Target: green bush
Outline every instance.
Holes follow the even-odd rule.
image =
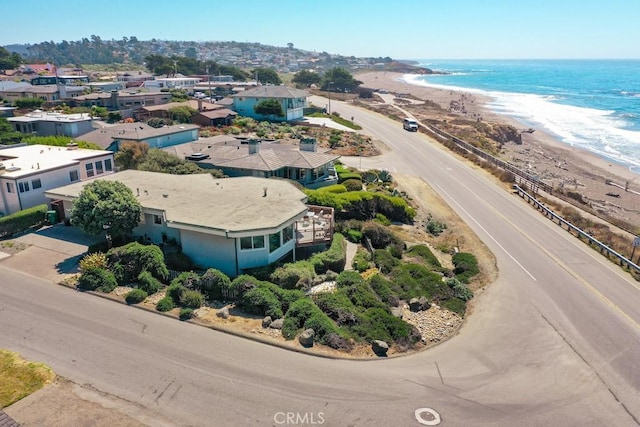
[[[453,292],[453,296],[465,302],[470,301],[473,297],[473,293],[466,284],[462,282],[455,278],[449,278],[445,280],[445,282]]]
[[[376,213],[374,220],[374,222],[378,223],[384,226],[388,226],[391,225],[391,222],[384,214],[380,213]]]
[[[180,310],[179,316],[180,320],[187,320],[191,319],[194,315],[194,310],[191,308],[184,308]]]
[[[77,285],[79,289],[92,291],[94,290],[106,293],[112,292],[116,288],[118,284],[112,272],[108,270],[99,268],[90,268],[81,274]]]
[[[446,300],[441,303],[441,306],[463,317],[464,317],[466,309],[466,303],[458,298],[451,298]]]
[[[418,257],[425,261],[433,270],[439,271],[443,270],[442,266],[439,261],[432,252],[428,246],[420,244],[422,245],[416,245],[412,247],[407,250],[407,255]]]
[[[108,266],[106,255],[102,252],[95,252],[93,253],[89,253],[83,257],[79,262],[79,268],[80,272],[88,270],[92,268],[97,268],[106,269]]]
[[[340,219],[348,219],[369,220],[375,217],[375,213],[381,213],[391,220],[406,223],[411,222],[415,216],[416,212],[407,203],[402,197],[364,191],[351,191],[344,193],[337,194],[315,190],[305,189],[304,191],[307,195],[309,204],[333,207]]]
[[[39,227],[45,223],[46,215],[48,209],[47,205],[43,204],[16,212],[16,213],[2,217],[0,217],[0,238],[12,235],[29,229],[33,227]]]
[[[195,270],[197,267],[193,261],[185,254],[181,252],[172,252],[165,255],[165,261],[167,268],[177,271],[188,271]]]
[[[358,309],[344,292],[324,292],[315,295],[314,298],[315,305],[319,308],[340,326],[356,324],[357,318]]]
[[[344,173],[338,173],[338,182],[341,183],[348,180],[357,180],[362,181],[362,176],[358,173],[346,172]]]
[[[300,261],[293,263],[288,263],[278,268],[271,274],[270,279],[272,282],[286,289],[305,289],[310,287],[316,274],[313,264],[308,261]]]
[[[172,310],[175,306],[173,301],[171,297],[167,296],[166,296],[161,299],[160,299],[156,305],[156,309],[161,312],[166,312]]]
[[[363,308],[383,308],[386,306],[380,300],[377,295],[365,281],[364,283],[355,284],[342,288],[338,292],[344,293],[356,307]]]
[[[147,271],[156,278],[162,281],[166,280],[168,276],[168,271],[164,261],[164,256],[161,249],[154,245],[143,245],[137,242],[133,242],[126,245],[111,249],[107,253],[107,257],[110,267],[118,263],[121,267],[118,279],[120,283],[129,283],[134,282],[142,271]]]
[[[364,250],[358,250],[355,255],[352,262],[352,268],[357,271],[361,273],[367,270],[370,266],[371,257],[368,251]]]
[[[179,305],[183,295],[187,290],[186,288],[178,283],[175,283],[170,285],[167,289],[166,293],[166,297],[171,299],[174,305]]]
[[[382,225],[373,222],[369,222],[363,226],[362,230],[363,236],[369,238],[372,246],[376,249],[383,249],[392,244],[398,242],[398,238],[393,234],[393,232],[386,227]]]
[[[357,271],[350,270],[346,270],[339,273],[336,279],[336,287],[341,288],[350,286],[355,285],[360,285],[366,282],[362,277]]]
[[[460,282],[465,283],[469,283],[472,277],[479,273],[479,269],[477,260],[475,256],[469,253],[460,252],[453,255],[452,260],[454,267],[453,271],[456,277]]]
[[[330,318],[317,307],[313,301],[308,298],[302,298],[293,303],[285,315],[282,331],[282,335],[287,339],[293,339],[300,330],[310,328],[314,329],[315,335],[315,340],[324,344],[328,335],[334,333],[342,335],[341,331],[337,328]]]
[[[388,274],[400,263],[398,259],[391,254],[388,250],[382,249],[375,249],[373,255],[372,259],[377,268],[383,273]]]
[[[262,286],[258,285],[258,286],[244,293],[241,299],[239,300],[238,305],[243,311],[264,316],[270,316],[273,318],[281,318],[283,315],[282,306],[277,296],[266,286]]]
[[[227,275],[221,271],[216,269],[210,268],[200,277],[200,290],[208,300],[216,300],[220,301],[225,300],[231,300],[230,295],[231,281]]]
[[[195,290],[185,290],[180,297],[180,305],[187,308],[200,308],[204,303],[204,297],[199,291]]]
[[[148,297],[148,293],[141,289],[133,289],[126,294],[125,299],[128,305],[129,304],[137,304],[142,302]]]
[[[335,233],[330,248],[326,251],[312,255],[309,260],[314,267],[315,272],[318,274],[323,274],[330,270],[333,271],[343,271],[346,263],[346,244],[344,236],[338,233]]]
[[[346,236],[348,240],[354,243],[360,243],[362,240],[363,234],[361,231],[357,230],[349,229],[350,230],[346,230]]]
[[[357,179],[346,179],[342,184],[346,189],[348,191],[361,191],[362,189],[362,181]]]
[[[381,274],[376,274],[369,278],[368,283],[372,290],[376,293],[380,300],[392,306],[396,306],[399,299],[392,289],[392,283]]]
[[[359,323],[351,328],[356,335],[370,342],[374,340],[381,340],[388,343],[403,339],[405,340],[412,337],[412,327],[404,321],[394,316],[382,308],[372,308],[367,310],[361,318]]]
[[[426,225],[426,228],[429,233],[434,236],[439,236],[447,227],[445,223],[437,221],[429,217],[428,221]]]
[[[238,276],[231,282],[230,287],[230,292],[233,297],[232,300],[241,300],[246,292],[256,287],[260,282],[259,280],[254,277],[249,275],[245,274]]]
[[[171,281],[171,285],[179,285],[185,288],[190,289],[200,289],[200,284],[201,278],[199,274],[192,271],[187,272],[183,272]]]
[[[343,193],[347,192],[347,188],[344,185],[340,184],[333,184],[335,185],[331,185],[325,186],[320,188],[319,191],[334,193],[336,194]]]
[[[143,290],[149,294],[153,294],[158,292],[163,286],[161,282],[150,274],[148,271],[144,271],[139,274],[138,279],[138,287]]]
[[[430,270],[422,264],[401,264],[392,270],[390,277],[392,284],[392,290],[399,298],[407,300],[414,297],[424,296],[431,300],[439,301],[443,301],[452,297],[454,292],[444,283],[441,275]]]

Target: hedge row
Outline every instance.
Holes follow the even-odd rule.
[[[381,193],[373,193],[365,191],[354,191],[343,193],[335,193],[319,190],[313,190],[307,189],[303,191],[307,194],[309,204],[333,207],[336,212],[336,216],[340,219],[352,219],[367,220],[375,218],[377,214],[382,214],[392,221],[406,222],[411,222],[415,216],[416,212],[407,203],[402,197],[396,196],[391,196]]]
[[[330,271],[339,272],[345,269],[344,268],[346,263],[346,241],[343,235],[335,232],[330,248],[326,251],[314,254],[310,257],[309,262],[313,265],[314,269],[317,274],[323,274],[330,270]]]
[[[0,238],[12,235],[30,229],[28,228],[37,227],[43,225],[46,219],[46,215],[48,208],[46,204],[42,204],[31,208],[25,209],[10,215],[6,216],[0,218]]]

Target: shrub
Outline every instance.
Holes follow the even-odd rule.
[[[204,297],[199,291],[195,290],[185,290],[181,295],[179,300],[181,305],[188,308],[200,308],[204,303]]]
[[[171,285],[179,285],[185,288],[190,289],[199,289],[200,285],[201,278],[199,274],[194,272],[190,271],[188,272],[184,272],[179,275],[171,281]]]
[[[453,292],[454,297],[466,302],[473,298],[473,293],[468,287],[465,283],[460,282],[457,278],[449,278],[445,280],[445,282]]]
[[[195,264],[188,256],[181,252],[172,252],[165,255],[165,262],[168,268],[172,270],[181,271],[190,271],[196,269],[197,267]]]
[[[242,299],[243,295],[250,290],[254,288],[258,285],[260,281],[254,277],[244,274],[239,276],[238,276],[231,282],[230,287],[233,299],[238,300]]]
[[[460,282],[465,283],[469,283],[472,277],[478,274],[479,270],[477,260],[473,254],[461,252],[453,255],[452,260],[454,267],[453,271],[456,277]]]
[[[350,230],[346,230],[346,236],[348,240],[354,243],[360,243],[362,240],[363,234],[360,230],[348,229]]]
[[[341,288],[356,285],[360,285],[366,282],[359,273],[355,271],[346,270],[341,272],[338,276],[336,280],[336,284],[337,288]]]
[[[175,283],[170,285],[167,289],[166,293],[166,297],[170,298],[173,301],[174,305],[179,305],[183,294],[188,290],[183,286],[178,283]]]
[[[342,184],[346,189],[346,191],[358,191],[362,190],[362,181],[357,179],[346,179]]]
[[[316,274],[313,264],[308,261],[297,261],[299,262],[285,264],[281,267],[277,268],[270,276],[271,281],[286,289],[303,289],[307,288],[311,285]]]
[[[358,173],[349,172],[346,172],[342,173],[338,173],[338,179],[339,183],[343,183],[344,181],[351,180],[355,180],[362,181],[362,176]]]
[[[285,315],[282,331],[282,335],[287,339],[293,339],[300,330],[310,328],[314,329],[315,335],[315,339],[319,342],[324,344],[328,335],[332,333],[340,335],[340,331],[338,329],[328,316],[308,298],[302,298],[293,303]]]
[[[138,287],[143,290],[149,294],[153,294],[159,291],[163,286],[161,282],[150,274],[148,271],[144,271],[139,274],[138,279]]]
[[[166,296],[161,299],[160,299],[156,305],[156,309],[161,312],[166,312],[172,310],[175,306],[173,301],[171,297]]]
[[[451,298],[453,294],[451,290],[443,281],[441,275],[431,271],[423,265],[417,264],[402,264],[393,269],[391,273],[392,290],[400,299],[411,299],[409,298],[424,296],[431,300],[442,301]]]
[[[82,272],[77,285],[79,289],[92,291],[96,290],[102,292],[108,293],[114,290],[117,286],[117,282],[115,277],[109,270],[98,268],[91,268]]]
[[[191,319],[194,315],[194,310],[191,308],[184,308],[180,310],[179,316],[180,320],[187,320]]]
[[[404,321],[394,316],[382,308],[372,308],[367,310],[361,318],[361,322],[350,329],[359,336],[367,341],[380,340],[387,342],[392,342],[401,339],[405,339],[412,336],[412,327]]]
[[[326,251],[314,254],[309,260],[314,267],[315,272],[318,274],[323,274],[330,270],[333,271],[343,271],[346,261],[346,244],[344,236],[338,233],[335,233],[330,248]]]
[[[431,235],[435,236],[439,236],[447,227],[445,223],[434,220],[430,215],[429,217],[426,225],[426,229]]]
[[[347,188],[344,185],[340,184],[333,184],[335,185],[330,185],[320,188],[319,191],[334,193],[336,194],[343,193],[347,192]]]
[[[129,283],[135,280],[142,271],[148,271],[156,278],[160,280],[165,280],[168,276],[168,271],[164,261],[164,256],[160,248],[154,245],[143,245],[137,242],[133,242],[126,245],[112,249],[107,252],[107,258],[110,266],[120,264],[122,268],[120,272],[123,275],[119,279],[121,283]]]
[[[387,274],[391,272],[399,263],[398,259],[393,256],[390,252],[384,249],[376,249],[374,251],[372,259],[377,268],[383,273]]]
[[[319,308],[340,326],[347,325],[351,325],[357,323],[357,314],[358,310],[345,293],[341,292],[325,292],[314,295],[314,300],[315,304]]]
[[[93,253],[90,253],[86,255],[80,260],[79,264],[79,268],[80,272],[86,271],[93,268],[106,269],[108,264],[107,259],[105,254],[101,252],[97,252]]]
[[[380,300],[377,295],[366,282],[355,284],[338,290],[338,292],[344,293],[356,307],[363,308],[371,308],[375,307],[384,308],[384,304]]]
[[[258,286],[244,293],[238,304],[241,309],[247,312],[264,316],[270,316],[273,318],[281,318],[283,314],[281,303],[277,296],[266,286],[262,286],[258,285]]]
[[[391,222],[384,214],[378,213],[375,216],[374,221],[384,226],[388,226],[391,225]]]
[[[379,224],[371,222],[364,225],[362,229],[363,236],[369,238],[373,247],[377,249],[385,248],[398,240],[395,236],[392,231],[385,227]]]
[[[441,306],[463,317],[464,317],[466,309],[466,303],[458,298],[451,298],[446,300],[441,303]]]
[[[371,257],[368,251],[364,250],[358,250],[355,255],[352,262],[352,266],[357,272],[361,273],[365,271],[370,267],[370,263]]]
[[[425,261],[429,266],[435,270],[439,271],[443,270],[442,266],[439,261],[432,252],[428,246],[424,245],[416,245],[407,250],[407,255],[414,256],[418,257]]]
[[[30,228],[40,226],[45,223],[46,213],[48,209],[47,205],[43,204],[16,212],[16,213],[2,217],[0,217],[0,238],[12,235],[19,232],[27,230]]]
[[[148,293],[141,289],[134,289],[132,290],[126,294],[125,299],[128,305],[129,304],[137,304],[142,302],[148,297]]]
[[[396,306],[399,299],[395,295],[391,288],[392,283],[380,274],[375,274],[369,279],[368,283],[372,290],[376,293],[380,300],[388,304]]]
[[[230,289],[231,281],[226,274],[219,270],[210,268],[200,277],[200,290],[208,300],[230,300]]]

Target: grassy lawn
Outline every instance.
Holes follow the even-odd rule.
[[[0,408],[6,407],[38,390],[55,379],[55,374],[45,364],[29,362],[23,359],[16,353],[0,349]]]

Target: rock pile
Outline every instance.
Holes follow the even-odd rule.
[[[452,335],[460,326],[463,319],[456,314],[440,307],[436,305],[432,305],[429,309],[420,311],[413,312],[406,305],[404,308],[402,319],[411,325],[416,327],[422,336],[422,342],[427,343],[438,342]]]

